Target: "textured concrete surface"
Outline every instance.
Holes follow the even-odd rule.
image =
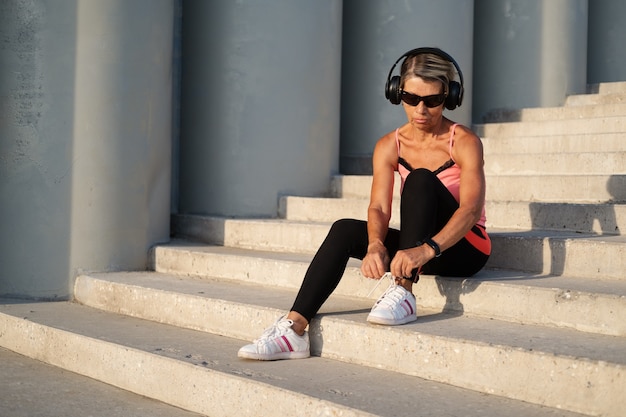
[[[128,392],[84,376],[61,369],[40,361],[29,358],[0,347],[0,416],[5,417],[177,417],[192,417],[201,415],[180,409],[164,403]]]
[[[485,138],[515,136],[519,137],[524,136],[544,136],[566,134],[607,133],[616,132],[623,132],[626,128],[626,116],[622,115],[620,116],[598,117],[587,119],[548,120],[521,122],[493,123],[475,126],[475,131],[480,137]]]
[[[603,279],[622,279],[626,270],[626,236],[600,236],[589,233],[532,230],[528,231],[494,229],[489,229],[494,248],[487,266],[492,268],[520,270],[537,273]],[[307,222],[293,222],[277,219],[232,219],[186,215],[174,215],[172,228],[182,235],[212,244],[221,245],[238,248],[291,253],[304,253],[313,254],[325,238],[330,227],[330,223]],[[595,259],[606,259],[606,262],[598,263]]]
[[[420,282],[414,287],[419,306],[434,309],[517,322],[569,328],[609,335],[626,336],[626,323],[620,317],[620,311],[626,308],[626,281],[553,276],[510,271],[484,270],[471,279],[464,279],[422,276]],[[280,287],[298,289],[312,256],[306,255],[273,253],[195,244],[190,242],[174,242],[154,248],[155,261],[153,268],[158,272],[197,276],[212,277]],[[351,260],[342,280],[334,294],[366,298],[375,281],[365,279],[359,274],[359,261]],[[383,291],[382,286],[369,297],[373,302]]]
[[[371,415],[390,416],[418,414],[423,417],[460,416],[469,417],[504,416],[536,417],[545,416],[573,416],[577,414],[483,394],[388,371],[315,357],[297,361],[261,362],[237,359],[236,352],[243,341],[107,313],[70,303],[16,303],[2,306],[0,323],[28,329],[31,336],[37,336],[38,343],[25,343],[13,346],[32,356],[40,356],[61,366],[81,368],[113,383],[125,383],[125,389],[140,388],[158,396],[187,399],[189,408],[202,406],[213,416],[232,416],[232,406],[239,405],[238,415],[269,416],[279,412],[295,416],[318,415],[367,416]],[[4,330],[0,343],[8,343]],[[55,347],[53,354],[45,349],[51,345]]]
[[[366,323],[365,318],[372,304],[371,300],[360,300],[332,296],[321,310],[329,314],[313,322],[311,334],[313,350],[328,358],[380,368],[485,392],[557,407],[566,404],[574,410],[615,410],[622,398],[618,393],[626,383],[626,356],[626,339],[578,332],[570,330],[501,322],[497,320],[474,318],[420,309],[418,321],[409,325],[395,327],[373,326]],[[251,340],[288,308],[295,295],[295,290],[283,290],[231,281],[163,276],[143,273],[102,275],[94,280],[83,276],[77,283],[76,296],[79,301],[95,307],[153,320],[164,320],[173,325],[198,329],[223,335]],[[548,385],[528,385],[527,381],[544,380],[550,375]],[[359,340],[359,349],[350,349],[354,340]],[[415,360],[404,362],[402,357],[413,356]]]
[[[486,210],[488,214],[487,228],[530,230],[534,229],[564,231],[583,231],[596,234],[615,235],[626,229],[626,205],[609,202],[605,203],[581,204],[519,201],[487,201]],[[307,221],[332,222],[342,216],[365,220],[369,201],[367,198],[320,198],[285,196],[280,199],[279,216],[292,221]],[[398,199],[393,201],[391,223],[395,225],[399,224],[400,214]]]

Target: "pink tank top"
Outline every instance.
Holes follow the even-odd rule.
[[[449,142],[449,152],[450,160],[435,171],[436,175],[451,193],[458,202],[460,201],[460,178],[461,170],[454,160],[452,153],[452,148],[454,141],[454,137],[455,129],[458,124],[453,124],[450,129],[451,129]],[[399,172],[401,179],[401,191],[403,190],[404,184],[407,177],[411,171],[408,167],[401,163],[403,160],[400,155],[399,127],[395,133],[398,157],[397,171]],[[484,204],[483,206],[481,216],[477,224],[485,228],[486,220],[486,212]]]

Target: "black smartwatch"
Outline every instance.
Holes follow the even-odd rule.
[[[432,248],[435,252],[435,258],[440,257],[441,255],[441,251],[439,245],[431,238],[427,238],[421,243],[426,244]]]

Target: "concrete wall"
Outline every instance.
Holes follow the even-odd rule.
[[[497,117],[499,113],[529,107],[547,107],[561,105],[569,94],[586,92],[587,34],[587,0],[512,0],[504,2],[499,0],[482,0],[476,2],[475,15],[474,83],[473,120],[479,123],[486,118]]]
[[[376,0],[344,0],[342,76],[341,163],[341,172],[348,174],[371,173],[371,157],[375,143],[381,136],[406,122],[406,117],[401,107],[392,105],[384,96],[384,86],[391,66],[404,53],[414,48],[429,46],[439,47],[453,56],[461,68],[465,79],[465,98],[462,106],[452,112],[446,112],[447,117],[464,124],[471,123],[472,85],[473,15],[474,0],[444,0],[434,1],[424,0],[405,2],[384,2]],[[394,76],[399,74],[401,61],[394,70]]]
[[[291,0],[249,1],[213,0],[183,0],[183,27],[182,100],[180,155],[179,212],[239,216],[276,216],[279,194],[316,195],[328,190],[330,175],[338,171],[341,34],[341,1],[327,0],[296,2]]]
[[[589,4],[589,25],[587,79],[590,84],[603,82],[622,81],[626,80],[626,55],[625,51],[626,31],[626,3],[622,0],[591,0]]]
[[[169,238],[169,208],[172,28],[173,22],[173,2],[168,0],[101,1],[97,0],[1,0],[0,5],[0,178],[0,294],[32,298],[60,299],[70,297],[73,278],[82,270],[118,270],[146,268],[148,248],[155,243]]]

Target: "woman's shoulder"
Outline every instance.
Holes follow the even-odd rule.
[[[461,165],[468,157],[471,160],[482,160],[482,142],[478,136],[467,126],[460,124],[456,124],[454,128],[452,148],[452,153],[455,161]]]
[[[391,147],[395,148],[396,144],[398,128],[385,134],[377,140],[376,147]]]
[[[478,138],[478,137],[472,129],[465,125],[459,123],[453,122],[451,122],[451,129],[453,129],[454,135],[455,138],[461,136],[472,136],[476,138]]]
[[[456,123],[453,123],[452,127],[453,131],[452,132],[454,145],[475,145],[482,146],[482,143],[480,139],[472,129],[464,125]]]

